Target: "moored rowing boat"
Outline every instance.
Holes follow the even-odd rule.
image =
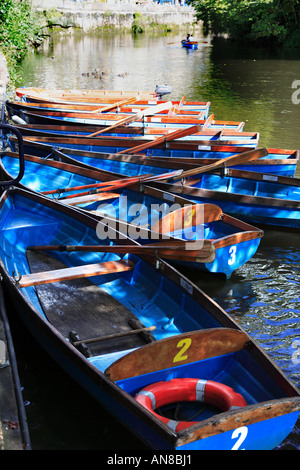
[[[165,262],[130,254],[134,242],[126,239],[128,255],[119,255],[117,245],[113,254],[106,243],[100,242],[96,234],[98,221],[78,211],[35,193],[12,188],[5,190],[0,200],[0,269],[10,301],[25,324],[40,343],[62,367],[118,419],[150,447],[158,450],[223,449],[241,448],[248,449],[270,449],[276,447],[291,431],[298,417],[300,406],[299,392],[269,358],[223,310],[194,285]],[[179,422],[169,414],[167,419],[157,416],[140,397],[148,393],[148,389],[158,398],[163,391],[155,384],[165,381],[168,402],[191,400],[189,408],[183,405]],[[188,377],[188,390],[199,391],[188,399],[184,393],[179,397],[173,392],[174,377],[178,388]],[[53,246],[53,251],[43,251],[48,244]],[[198,401],[209,403],[209,408],[201,403],[201,414]],[[88,247],[87,252],[75,248]],[[218,402],[226,395],[225,403]]]
[[[151,141],[133,141],[129,138],[124,142],[132,147],[126,150],[122,138],[117,141],[121,145],[116,147],[116,139],[103,137],[88,139],[79,137],[69,138],[62,136],[56,138],[40,136],[29,136],[24,139],[25,153],[45,157],[50,156],[55,149],[60,149],[65,154],[77,159],[83,157],[88,164],[93,165],[93,156],[101,158],[109,153],[112,167],[115,162],[138,162],[142,165],[147,157],[152,166],[163,163],[166,168],[185,168],[205,165],[251,149],[251,147],[234,146],[222,145],[215,141],[211,141],[209,145],[200,146],[193,143],[174,141],[167,142],[167,150],[163,142],[151,147]],[[294,176],[299,159],[299,152],[294,150],[268,149],[266,157],[236,165],[236,169],[260,172],[283,176]],[[143,152],[146,156],[135,154],[138,143],[145,143],[149,146]],[[16,140],[13,136],[9,136],[7,142],[14,152]]]
[[[216,169],[204,175],[195,175],[187,180],[182,182],[178,180],[178,184],[164,183],[150,183],[165,191],[175,193],[196,202],[211,202],[222,208],[224,212],[255,225],[265,225],[277,227],[283,227],[300,228],[300,215],[299,192],[300,182],[299,178],[283,177],[270,173],[248,172],[244,170],[237,170],[232,164],[232,169],[226,167],[226,175],[223,169]],[[166,159],[146,157],[135,155],[122,155],[73,150],[68,148],[54,148],[50,146],[33,143],[27,148],[25,139],[24,144],[27,153],[45,158],[56,158],[65,162],[89,168],[99,168],[117,173],[121,176],[137,176],[151,173],[157,175],[178,169],[191,169],[199,167],[189,163],[185,164],[181,160],[176,163],[176,159]],[[264,161],[264,156],[257,161]]]

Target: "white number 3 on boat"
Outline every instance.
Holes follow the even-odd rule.
[[[233,265],[235,263],[236,257],[236,246],[231,246],[229,250],[230,258],[228,259],[228,263],[229,265]]]

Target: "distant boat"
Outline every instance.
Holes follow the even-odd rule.
[[[190,49],[194,49],[194,50],[198,49],[198,43],[199,42],[195,41],[182,40],[181,43],[183,47]]]

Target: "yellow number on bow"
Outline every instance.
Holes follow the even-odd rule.
[[[192,341],[191,338],[187,338],[180,340],[177,345],[177,348],[181,348],[181,349],[176,355],[173,360],[173,362],[178,362],[186,360],[188,357],[188,355],[184,355],[184,354],[190,346]]]
[[[187,213],[186,219],[184,223],[184,226],[187,226],[191,224],[193,215],[194,215],[195,211],[194,209],[190,209]]]

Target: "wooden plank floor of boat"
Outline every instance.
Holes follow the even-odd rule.
[[[102,289],[86,278],[77,279],[35,286],[40,303],[48,320],[64,337],[69,338],[70,331],[75,331],[81,340],[115,334],[122,332],[130,331],[144,326],[131,311]],[[88,348],[91,352],[92,356],[141,346],[155,339],[150,333],[143,333],[88,344]],[[43,252],[36,252],[29,250],[26,255],[32,273],[66,268],[66,265]]]

